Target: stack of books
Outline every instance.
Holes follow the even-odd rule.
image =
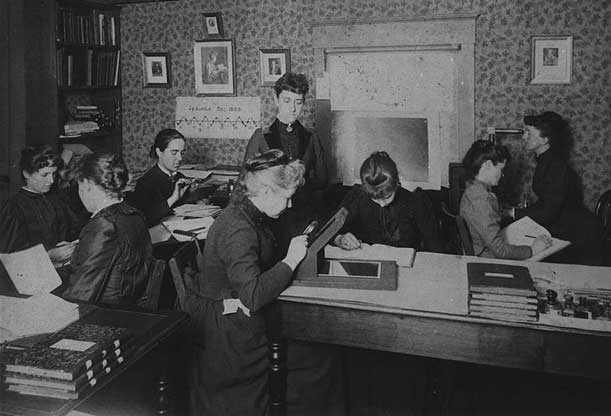
[[[74,120],[85,121],[94,121],[100,115],[100,111],[97,105],[77,105],[74,112],[72,116]]]
[[[503,264],[489,263],[467,263],[467,268],[469,287],[469,315],[501,320],[520,322],[534,322],[538,320],[538,306],[537,295],[532,278],[527,267]]]
[[[22,394],[63,399],[77,399],[86,393],[126,360],[125,352],[132,334],[131,330],[125,328],[83,323],[78,321],[71,324],[30,348],[14,353],[7,357],[3,381],[7,390]]]
[[[84,134],[93,132],[99,130],[99,126],[97,122],[93,121],[86,121],[72,120],[74,121],[69,121],[65,123],[64,127],[64,131],[66,136],[76,136]]]

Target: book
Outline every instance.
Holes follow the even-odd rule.
[[[68,391],[76,391],[93,379],[106,368],[110,364],[118,360],[118,358],[121,363],[124,359],[121,349],[119,348],[109,354],[103,359],[94,364],[91,368],[73,380],[67,380],[10,372],[5,373],[4,382],[7,384],[27,385],[65,390]]]
[[[538,296],[528,268],[524,266],[520,266],[495,263],[482,263],[468,262],[467,267],[469,290],[470,293],[486,293],[523,296]]]
[[[505,302],[520,303],[529,303],[538,304],[537,298],[533,297],[523,296],[501,295],[489,293],[476,293],[478,292],[470,294],[472,299],[477,299],[495,301]]]
[[[513,322],[537,322],[538,318],[535,316],[521,316],[503,313],[490,313],[474,312],[470,312],[470,316],[481,317],[491,319],[501,320]]]
[[[55,398],[67,400],[72,400],[77,399],[94,387],[102,380],[110,374],[111,374],[114,368],[124,362],[124,357],[120,356],[110,364],[105,367],[93,377],[85,382],[85,383],[76,390],[65,390],[61,388],[57,388],[20,384],[9,384],[7,390],[26,395],[30,395]]]
[[[527,303],[518,303],[502,302],[472,299],[469,304],[469,308],[480,307],[492,307],[508,309],[529,310],[537,311],[537,304]]]
[[[539,261],[565,248],[572,243],[569,241],[563,240],[552,237],[550,232],[547,229],[536,222],[529,217],[524,217],[506,226],[501,231],[501,235],[507,243],[514,245],[524,245],[531,246],[535,238],[540,235],[546,235],[552,238],[552,245],[545,250],[527,259],[530,261]]]
[[[470,309],[470,313],[476,312],[484,314],[488,313],[495,314],[503,314],[521,317],[536,317],[538,311],[534,310],[531,311],[529,310],[511,309],[499,307],[485,306],[475,306]]]
[[[386,260],[395,261],[399,267],[412,267],[416,253],[415,249],[407,247],[395,247],[382,244],[375,244],[371,245],[366,243],[362,243],[360,248],[352,250],[346,250],[336,246],[326,245],[324,250],[325,258],[330,259],[343,259],[366,260]]]
[[[24,350],[12,357],[6,364],[5,371],[69,380],[73,380],[92,367],[94,363],[106,357],[106,355],[123,345],[132,335],[132,331],[126,328],[85,323],[77,321],[52,335],[45,341],[40,343],[29,349]]]

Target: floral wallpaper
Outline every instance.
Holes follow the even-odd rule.
[[[266,125],[274,115],[272,88],[259,86],[258,48],[291,48],[292,71],[305,73],[313,84],[314,59],[309,22],[323,20],[446,15],[477,12],[475,56],[475,117],[477,138],[486,137],[486,126],[521,128],[523,115],[548,110],[556,111],[569,120],[574,131],[575,141],[572,162],[583,182],[586,205],[593,209],[600,194],[611,187],[611,90],[610,86],[611,62],[611,2],[595,0],[266,0],[180,0],[127,5],[122,8],[121,21],[124,155],[132,169],[143,170],[152,163],[147,154],[155,133],[162,128],[173,126],[176,96],[193,96],[195,92],[192,40],[204,39],[202,12],[222,12],[225,37],[236,39],[237,95],[262,97],[262,120]],[[573,35],[572,83],[568,85],[530,85],[530,36],[545,34]],[[212,165],[218,163],[240,163],[246,140],[189,139],[186,161]],[[142,88],[142,51],[171,53],[172,87],[167,89]],[[502,139],[513,151],[515,165],[522,169],[511,177],[520,189],[524,183],[526,191],[532,174],[533,158],[525,152],[519,136],[511,135]],[[314,84],[302,118],[306,124],[314,128]]]

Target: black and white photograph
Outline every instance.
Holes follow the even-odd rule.
[[[152,88],[156,87],[161,88],[167,88],[171,86],[171,68],[170,53],[143,52],[143,75],[144,79],[143,86],[147,88]]]

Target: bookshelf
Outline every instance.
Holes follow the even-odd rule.
[[[65,0],[56,0],[55,19],[55,58],[57,89],[57,117],[59,148],[74,144],[84,145],[94,151],[102,151],[121,153],[122,142],[121,121],[121,91],[120,68],[121,57],[120,36],[120,8],[112,5],[87,1]]]

